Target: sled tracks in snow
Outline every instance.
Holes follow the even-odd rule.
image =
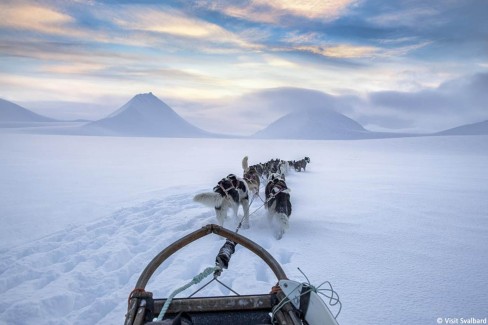
[[[180,194],[144,202],[131,207],[123,208],[100,220],[83,225],[67,227],[63,230],[37,240],[0,252],[0,283],[3,293],[0,299],[0,323],[13,324],[23,323],[50,324],[87,324],[122,323],[127,306],[123,301],[145,264],[164,247],[190,231],[212,222],[215,217],[213,212],[192,201],[192,194]],[[171,262],[173,275],[176,264],[177,275],[168,282],[161,282],[158,286],[163,293],[171,291],[175,285],[184,283],[208,264],[208,258],[213,258],[222,243],[218,238],[204,239],[203,246],[208,255],[192,251],[191,246],[181,254],[173,257],[157,271],[161,274]],[[273,275],[269,272],[257,272],[266,269],[262,262],[251,260],[241,264],[236,258],[236,273],[223,279],[232,288],[249,288],[250,283],[254,283],[256,287],[267,286]],[[289,253],[282,252],[278,256],[279,262],[290,262]],[[212,294],[228,295],[228,289],[217,287]],[[260,243],[267,249],[272,247],[274,240],[269,238]],[[159,281],[156,273],[154,281]],[[248,272],[250,267],[255,272]]]

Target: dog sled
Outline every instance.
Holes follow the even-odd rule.
[[[340,311],[334,316],[328,306],[340,305],[339,298],[333,289],[317,289],[310,284],[289,280],[281,266],[266,250],[248,238],[214,224],[210,224],[183,237],[164,249],[156,256],[149,263],[141,274],[134,289],[129,296],[125,325],[161,325],[165,324],[212,325],[262,325],[266,324],[295,325],[307,324],[312,325],[337,325],[336,317]],[[272,271],[277,279],[277,284],[271,287],[270,293],[247,295],[239,295],[229,287],[236,295],[227,296],[172,298],[178,293],[202,280],[205,275],[213,274],[213,279],[197,291],[201,289],[214,280],[225,286],[226,285],[216,279],[223,270],[228,268],[231,256],[234,252],[234,247],[238,244],[246,248],[262,259]],[[146,290],[146,286],[151,277],[161,264],[180,249],[197,240],[212,233],[227,239],[217,255],[214,268],[209,268],[196,277],[186,286],[175,291],[168,298],[154,298],[152,293]],[[328,305],[323,301],[320,294],[324,290],[328,293],[322,295],[329,298]]]

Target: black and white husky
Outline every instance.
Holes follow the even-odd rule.
[[[197,194],[193,200],[215,209],[217,219],[220,226],[223,226],[224,221],[227,216],[227,211],[232,208],[234,216],[237,223],[239,222],[237,214],[238,212],[239,204],[243,206],[244,215],[242,223],[242,227],[245,229],[249,228],[249,189],[246,183],[232,174],[229,175],[218,182],[217,186],[213,187],[213,192],[208,192]]]
[[[303,171],[307,171],[306,170],[307,163],[310,163],[310,159],[309,157],[305,157],[305,158],[295,162],[294,165],[295,171],[300,172],[303,168]]]
[[[269,180],[265,189],[266,201],[265,207],[268,213],[268,219],[273,228],[276,239],[281,239],[284,233],[289,227],[289,218],[292,211],[292,207],[290,199],[290,190],[283,179],[275,174]]]

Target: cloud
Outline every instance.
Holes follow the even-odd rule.
[[[3,94],[25,100],[64,95],[74,100],[81,94],[92,97],[105,93],[118,96],[150,91],[194,101],[234,97],[261,89],[289,87],[279,95],[294,101],[287,96],[292,86],[321,90],[335,96],[333,103],[346,103],[341,94],[352,94],[342,110],[374,127],[402,127],[420,130],[429,126],[417,122],[415,114],[427,114],[429,102],[433,113],[439,112],[438,107],[451,107],[456,101],[478,107],[468,95],[453,99],[437,87],[444,81],[461,75],[486,70],[487,22],[485,14],[488,2],[481,0],[447,0],[441,6],[434,0],[405,0],[386,3],[380,0],[343,0],[313,1],[257,0],[139,1],[87,1],[43,0],[3,0],[0,5],[0,67],[3,83],[9,87],[0,89]],[[264,98],[256,95],[244,98],[260,107],[271,107]],[[243,108],[244,116],[256,114],[266,120],[280,113],[271,108],[272,114],[249,111]],[[218,114],[240,114],[241,109],[228,113],[220,102],[211,107]],[[479,110],[466,109],[470,118],[480,117]],[[453,109],[452,118],[453,123],[459,117]],[[454,94],[462,86],[451,86]]]
[[[439,87],[414,92],[383,91],[370,93],[362,114],[358,119],[371,127],[390,128],[401,127],[404,131],[427,132],[438,131],[460,125],[488,119],[488,110],[486,104],[488,100],[488,73],[480,73],[467,77],[459,78],[442,83]],[[392,117],[397,119],[396,125],[390,124]],[[398,121],[403,121],[403,124]]]
[[[167,51],[190,50],[210,53],[258,50],[263,47],[252,41],[249,35],[234,33],[215,23],[187,15],[182,11],[170,7],[159,5],[151,5],[96,3],[87,4],[72,2],[67,2],[60,7],[59,3],[47,1],[43,3],[31,1],[10,1],[0,5],[0,28],[3,32],[0,39],[20,43],[38,42],[42,39],[49,43],[69,39],[69,42],[80,42],[86,47],[98,52],[102,46],[118,45],[126,47],[153,48],[163,49]],[[21,39],[16,32],[22,33]]]
[[[190,102],[181,100],[172,100],[168,101],[175,110],[194,124],[208,131],[237,135],[250,135],[264,128],[279,118],[291,112],[313,109],[330,109],[344,112],[350,109],[350,98],[346,96],[337,97],[318,91],[307,89],[283,87],[250,92],[244,95],[225,99],[202,102]]]
[[[279,13],[284,12],[296,16],[305,17],[311,19],[337,19],[346,9],[348,7],[356,1],[350,0],[320,0],[316,1],[296,0],[255,0],[255,3],[262,5],[267,5]]]
[[[486,49],[488,45],[488,39],[486,33],[488,26],[486,15],[488,8],[488,2],[481,0],[469,0],[463,1],[455,0],[443,1],[441,6],[437,0],[413,1],[403,1],[389,2],[386,7],[381,1],[373,0],[364,5],[374,14],[365,15],[363,19],[366,26],[386,32],[378,37],[384,41],[395,39],[407,39],[415,36],[419,43],[430,42],[434,45],[422,50],[421,59],[437,62],[441,61],[460,62],[464,60],[478,60],[486,57]]]
[[[132,30],[132,29],[163,33],[179,36],[194,38],[206,38],[218,35],[223,35],[226,33],[217,25],[195,19],[191,19],[183,16],[178,13],[174,12],[155,11],[154,9],[139,8],[134,10],[126,11],[118,17],[113,18],[114,22],[121,27]]]
[[[276,24],[280,23],[287,24],[293,23],[294,21],[286,18],[291,16],[314,20],[330,21],[339,18],[347,12],[347,8],[355,4],[358,0],[317,0],[313,1],[299,0],[264,0],[242,1],[237,4],[222,0],[216,1],[200,1],[199,6],[220,12],[226,15],[249,21],[272,24]]]
[[[112,67],[120,66],[123,67],[131,63],[133,64],[141,61],[141,55],[137,55],[124,52],[119,52],[112,49],[97,48],[96,50],[88,46],[82,46],[78,43],[74,42],[40,41],[27,37],[19,41],[13,40],[5,40],[0,47],[0,54],[4,59],[15,60],[23,60],[24,64],[16,67],[16,72],[37,76],[40,74],[60,74],[83,75],[98,75],[103,72],[109,72]]]
[[[99,71],[105,70],[107,66],[99,63],[82,63],[76,62],[74,63],[59,64],[53,65],[49,65],[41,66],[39,70],[40,72],[52,74],[78,74],[76,75],[85,74],[93,74]]]
[[[360,44],[365,41],[354,44],[344,41],[331,41],[327,39],[327,36],[316,32],[310,32],[302,33],[297,31],[293,31],[286,34],[281,40],[286,44],[281,48],[275,50],[306,52],[329,58],[338,59],[352,59],[390,58],[394,57],[405,56],[414,51],[421,49],[430,45],[433,41],[420,40],[415,37],[405,37],[393,40],[389,39],[375,39],[368,42],[370,45]]]
[[[96,97],[101,92],[110,93],[123,92],[127,92],[128,88],[123,83],[116,86],[112,85],[106,85],[97,83],[92,80],[84,80],[51,76],[42,78],[32,76],[14,75],[0,74],[0,88],[5,93],[11,95],[6,97],[12,97],[12,100],[23,101],[33,98],[41,98],[44,100],[57,100],[82,101],[87,99]],[[35,85],[33,88],[31,85]]]
[[[488,110],[486,106],[488,102],[488,72],[451,80],[440,85],[439,87],[410,92],[386,91],[371,92],[364,97],[358,94],[342,95],[333,95],[309,89],[282,87],[251,92],[241,96],[203,103],[191,103],[179,100],[172,101],[181,114],[206,130],[238,135],[249,135],[264,128],[277,119],[289,113],[312,109],[317,110],[334,110],[356,120],[366,128],[373,131],[427,133],[439,131],[469,123],[477,122],[488,119]]]
[[[72,24],[76,20],[71,16],[51,8],[35,4],[9,2],[0,4],[0,27],[5,28],[25,30],[41,33],[60,35],[75,35],[79,32],[71,28],[65,28]]]
[[[431,24],[441,24],[442,20],[438,16],[440,13],[440,11],[431,7],[415,7],[413,8],[396,10],[396,11],[384,13],[368,18],[368,21],[376,25],[383,26],[390,26],[417,27],[420,21],[426,22],[430,25]]]
[[[61,120],[78,120],[76,119],[97,120],[106,117],[122,105],[111,103],[97,104],[86,102],[77,102],[55,101],[41,101],[39,102],[16,102],[20,105],[38,114]]]
[[[290,68],[294,68],[296,69],[301,67],[296,63],[289,60],[284,59],[277,56],[267,55],[265,55],[264,58],[265,59],[267,64],[274,67]]]
[[[325,57],[336,58],[346,58],[344,59],[359,58],[372,57],[379,53],[380,49],[370,46],[357,46],[346,44],[338,44],[340,45],[326,46],[298,46],[294,47],[294,50],[308,52],[320,55]]]
[[[229,16],[251,21],[271,24],[275,24],[279,22],[279,17],[271,13],[269,9],[264,8],[261,6],[255,6],[249,5],[240,7],[238,6],[225,4],[221,3],[216,9],[224,14]]]
[[[160,34],[170,35],[177,38],[182,38],[186,40],[193,39],[199,43],[210,42],[214,45],[217,44],[227,44],[247,49],[256,49],[261,46],[249,42],[237,35],[216,24],[200,19],[194,17],[188,16],[181,12],[170,8],[148,7],[144,7],[136,5],[123,6],[123,9],[111,15],[113,23],[121,28],[132,31],[142,31]]]
[[[405,56],[411,52],[421,49],[431,44],[433,42],[427,41],[410,45],[400,46],[389,48],[385,48],[374,46],[343,44],[313,45],[293,45],[288,49],[294,51],[307,52],[329,58],[338,59],[366,59],[381,58],[385,59],[390,58],[396,58],[400,56]]]
[[[284,42],[292,44],[315,44],[321,42],[322,42],[321,35],[317,32],[309,32],[303,33],[296,31],[292,31],[286,34],[282,39]]]
[[[52,40],[53,38],[95,40],[101,41],[114,40],[100,31],[95,32],[88,27],[82,25],[78,19],[77,15],[78,13],[67,5],[59,6],[57,2],[43,1],[7,1],[0,4],[0,29],[2,32],[2,39],[12,39],[21,42],[27,39],[40,41],[41,39]],[[22,37],[17,37],[22,34]]]

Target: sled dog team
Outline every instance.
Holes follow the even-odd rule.
[[[252,197],[259,197],[259,191],[262,180],[266,181],[264,206],[267,211],[268,220],[274,231],[274,234],[277,239],[281,239],[284,233],[289,227],[288,221],[292,211],[292,207],[290,199],[290,191],[285,181],[285,176],[292,166],[297,172],[306,170],[307,163],[310,163],[310,158],[306,157],[298,161],[286,161],[278,159],[273,159],[264,164],[260,163],[252,166],[248,166],[248,158],[247,156],[242,159],[243,177],[241,178],[233,174],[230,174],[220,180],[214,188],[212,192],[208,192],[197,194],[193,200],[215,209],[217,219],[220,226],[223,226],[228,210],[232,209],[234,217],[238,224],[240,221],[237,215],[239,206],[242,206],[244,214],[241,226],[245,229],[249,229],[249,208]]]

